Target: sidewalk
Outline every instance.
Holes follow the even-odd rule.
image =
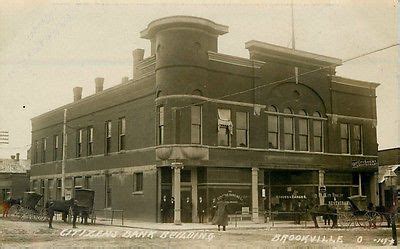
[[[180,225],[176,225],[172,223],[163,223],[143,222],[133,221],[135,220],[124,219],[124,224],[122,225],[122,219],[114,219],[112,225],[109,220],[103,219],[98,217],[96,221],[96,225],[114,226],[132,228],[142,229],[157,230],[179,231],[184,230],[218,230],[217,225],[213,225],[210,223],[183,223]],[[253,229],[270,229],[293,228],[301,229],[308,228],[312,228],[315,226],[311,220],[306,222],[302,221],[300,225],[296,224],[292,221],[278,221],[266,223],[255,223],[251,221],[240,221],[236,222],[234,221],[228,223],[227,229],[230,230]]]

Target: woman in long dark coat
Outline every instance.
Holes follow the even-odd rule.
[[[214,225],[218,225],[218,231],[220,231],[220,226],[223,226],[223,231],[226,231],[226,227],[228,224],[228,218],[227,203],[223,202],[219,202],[217,205],[217,210],[214,216],[212,224],[213,223]]]

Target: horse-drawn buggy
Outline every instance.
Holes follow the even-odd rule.
[[[36,193],[31,191],[32,192],[25,192],[23,197],[21,201],[11,206],[9,211],[8,212],[10,216],[18,218],[24,220],[41,221],[45,221],[47,218],[47,214],[46,209],[42,206],[37,205],[42,197],[42,195]]]
[[[82,219],[86,225],[88,223],[87,220],[89,217],[93,217],[93,213],[94,197],[95,192],[93,190],[87,189],[76,189],[75,191],[76,211]]]
[[[389,226],[390,222],[390,215],[385,207],[375,207],[371,204],[367,204],[367,196],[349,196],[347,200],[348,205],[342,205],[338,206],[332,205],[323,205],[317,206],[310,211],[311,215],[316,227],[319,227],[316,218],[318,216],[323,216],[324,218],[332,221],[332,228],[337,226],[348,228],[353,226],[354,227],[375,228],[382,225],[382,223],[386,220]]]
[[[386,208],[380,206],[375,208],[371,203],[367,204],[367,196],[362,196],[357,195],[355,196],[351,196],[346,199],[348,199],[349,207],[345,210],[338,213],[339,221],[341,226],[348,227],[354,226],[355,227],[375,228],[382,225],[385,220],[390,225],[390,214]]]

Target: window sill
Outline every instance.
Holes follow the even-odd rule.
[[[131,193],[133,194],[131,195],[143,195],[144,194],[143,191],[135,191]]]

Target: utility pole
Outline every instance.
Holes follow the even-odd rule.
[[[295,40],[294,23],[294,13],[293,0],[291,2],[291,16],[292,32],[292,49],[294,52],[295,48]],[[295,75],[295,81],[297,85],[299,80],[298,77],[298,67],[296,66],[294,67]]]
[[[67,137],[66,129],[67,109],[64,109],[63,126],[63,138],[62,157],[62,167],[61,190],[61,195],[64,199],[65,197],[65,173],[66,155]]]

